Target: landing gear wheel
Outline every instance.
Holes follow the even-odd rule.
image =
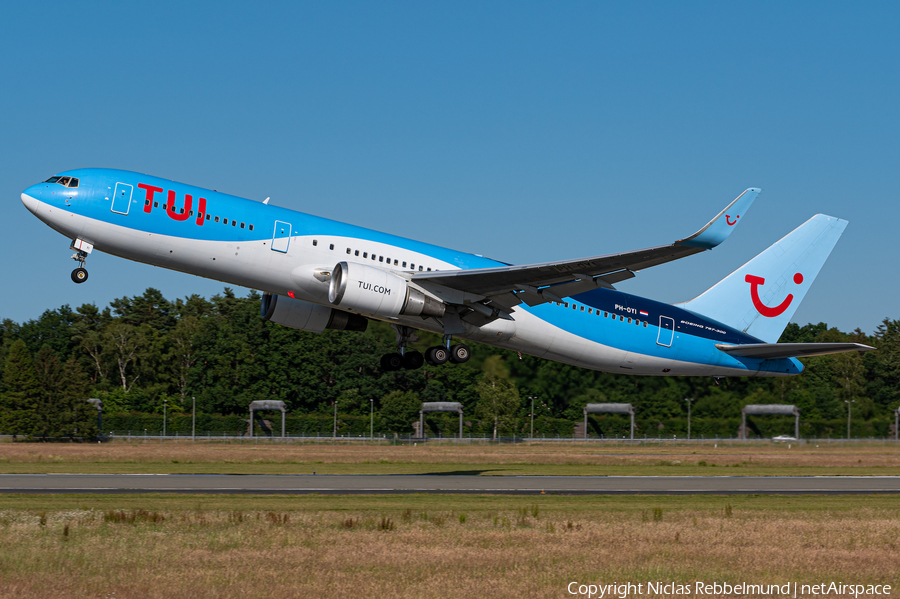
[[[423,355],[417,351],[407,351],[403,357],[403,368],[409,370],[415,370],[422,367],[424,360]]]
[[[457,364],[463,363],[469,360],[471,354],[469,348],[463,344],[458,344],[450,347],[450,361]]]
[[[71,276],[72,281],[78,284],[85,282],[88,278],[88,273],[86,269],[79,267],[72,271]]]
[[[398,371],[403,365],[403,356],[397,352],[384,355],[381,359],[381,368],[385,371]]]
[[[435,366],[445,364],[450,358],[450,353],[444,346],[436,346],[428,349],[425,353],[425,359],[427,363]]]

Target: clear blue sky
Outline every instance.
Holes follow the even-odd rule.
[[[4,256],[0,317],[22,322],[61,305],[99,304],[155,286],[170,298],[220,292],[223,284],[102,255],[90,256],[88,284],[72,284],[69,242],[28,213],[18,198],[24,188],[64,169],[99,166],[136,170],[272,203],[516,263],[588,256],[667,243],[693,232],[749,185],[765,189],[732,238],[712,252],[645,271],[619,289],[671,302],[692,298],[818,211],[845,218],[851,223],[794,319],[871,332],[884,317],[900,318],[897,227],[900,101],[900,6],[896,3],[761,2],[745,3],[314,2],[314,3],[151,2],[3,3],[0,7],[0,223]]]

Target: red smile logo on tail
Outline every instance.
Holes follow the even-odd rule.
[[[734,222],[733,223],[730,219],[730,215],[726,215],[726,223],[730,226],[734,226],[737,222],[740,217],[740,215],[736,215]]]
[[[745,276],[745,281],[750,283],[750,288],[751,298],[754,306],[761,315],[767,317],[775,317],[783,314],[793,301],[793,294],[788,294],[782,303],[777,306],[773,307],[766,306],[759,297],[759,286],[765,284],[765,278],[754,276],[749,274]],[[799,285],[803,282],[803,277],[801,273],[796,273],[793,278],[794,282]]]

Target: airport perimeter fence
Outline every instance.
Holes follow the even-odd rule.
[[[528,417],[511,418],[500,422],[499,435],[505,438],[518,439],[532,435],[546,439],[580,439],[584,436],[583,419],[579,411],[578,418],[569,419],[540,416],[534,418],[533,425]],[[249,417],[242,415],[197,414],[194,423],[189,413],[169,414],[165,428],[169,435],[189,435],[193,429],[199,434],[218,436],[241,436],[249,433]],[[406,430],[393,430],[388,421],[377,414],[372,415],[338,414],[336,432],[339,437],[368,437],[373,428],[375,436],[393,436],[396,431],[405,437],[413,434],[412,421]],[[164,431],[162,414],[103,414],[103,430],[124,433],[158,435]],[[285,421],[286,433],[292,437],[331,438],[335,430],[335,420],[333,414],[289,414]],[[660,439],[687,438],[687,422],[686,418],[654,419],[637,417],[635,437]],[[731,418],[692,418],[690,435],[694,438],[736,438],[740,436],[741,419],[739,415]],[[594,439],[621,439],[629,436],[630,420],[626,415],[589,415],[587,437]],[[747,418],[748,438],[771,438],[781,435],[794,436],[794,422],[792,417],[771,416],[751,417]],[[847,437],[847,419],[800,419],[800,438],[839,439]],[[850,438],[893,438],[895,433],[893,418],[852,421]],[[458,435],[459,421],[457,414],[425,414],[425,432],[427,437],[451,438]],[[281,414],[265,413],[254,424],[254,436],[279,436],[281,431]],[[493,437],[493,422],[464,416],[464,437],[478,438]]]
[[[878,437],[844,439],[836,438],[785,439],[763,438],[742,439],[737,437],[688,438],[684,437],[644,437],[631,440],[627,437],[611,438],[550,437],[546,436],[502,436],[495,439],[488,435],[464,435],[461,439],[457,436],[429,436],[424,438],[411,435],[339,435],[334,438],[330,435],[310,436],[298,435],[255,437],[238,434],[198,432],[194,435],[177,433],[164,435],[140,431],[106,431],[98,438],[67,437],[46,439],[16,437],[15,441],[79,443],[135,443],[190,444],[278,445],[381,445],[388,446],[467,445],[527,445],[613,447],[619,446],[642,447],[672,447],[681,446],[718,448],[719,447],[810,446],[825,448],[883,446],[900,445],[894,437]],[[0,443],[14,442],[13,435],[0,434]]]

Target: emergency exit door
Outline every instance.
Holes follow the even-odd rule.
[[[121,214],[127,215],[129,211],[133,189],[132,185],[124,183],[116,183],[110,211]]]
[[[288,251],[291,234],[291,224],[283,221],[276,221],[275,224],[271,248],[274,251],[285,253]]]
[[[657,344],[663,346],[669,347],[672,345],[674,337],[674,319],[666,316],[660,316]]]

